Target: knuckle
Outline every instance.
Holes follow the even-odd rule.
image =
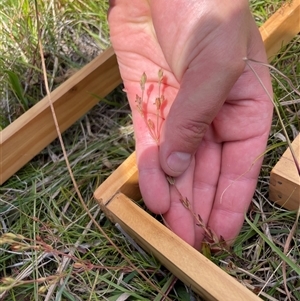
[[[181,138],[188,143],[195,143],[195,141],[200,141],[203,137],[208,128],[208,124],[202,121],[196,120],[185,120],[185,122],[179,125],[178,126],[178,132]]]

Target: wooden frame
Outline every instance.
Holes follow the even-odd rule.
[[[292,2],[288,1],[275,13],[260,27],[260,31],[267,53],[269,61],[271,61],[281,48],[283,46],[288,44],[300,31],[300,0],[293,0]]]
[[[67,129],[99,102],[100,98],[104,97],[122,82],[120,75],[116,58],[113,49],[110,48],[84,67],[51,93],[52,100],[60,128],[61,132]],[[45,97],[6,128],[0,132],[0,185],[4,183],[7,179],[15,173],[56,138],[57,134],[50,107],[48,98]]]
[[[120,224],[122,228],[146,250],[154,255],[165,267],[206,300],[255,301],[262,300],[200,253],[181,239],[167,228],[161,224],[133,202],[123,193],[119,192],[106,203],[100,201],[101,207],[114,222]]]
[[[201,254],[194,249],[136,205],[131,199],[136,200],[140,199],[140,193],[138,187],[138,172],[136,164],[135,152],[96,190],[94,195],[103,210],[112,222],[117,223],[147,251],[154,255],[175,275],[206,300],[240,301],[247,300],[252,301],[261,299],[221,269],[214,265]],[[300,31],[300,0],[292,2],[290,5],[286,5],[274,14],[260,29],[266,48],[269,60]]]
[[[135,152],[95,191],[95,196],[104,212],[113,222],[118,224],[147,251],[152,254],[161,261],[164,266],[196,292],[207,300],[242,301],[255,301],[262,300],[249,290],[177,236],[130,200],[130,198],[137,199],[141,197],[138,188],[138,172],[136,164]]]
[[[282,156],[271,172],[270,179],[269,199],[281,206],[285,207],[286,209],[293,210],[298,210],[300,206],[300,177],[294,162],[290,149],[288,148]],[[298,162],[300,162],[300,133],[293,142],[292,147],[297,157]]]

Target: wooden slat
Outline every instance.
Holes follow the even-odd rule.
[[[136,163],[136,156],[134,151],[112,174],[107,180],[103,182],[95,192],[95,196],[102,204],[106,204],[113,196],[117,192],[121,192],[131,199],[137,200],[142,197],[139,190],[138,177],[138,171]]]
[[[262,36],[265,46],[267,54],[270,62],[281,48],[283,46],[287,45],[300,31],[300,0],[295,0],[291,2],[287,1],[282,7],[270,17],[260,28],[260,32]]]
[[[113,222],[117,223],[146,250],[157,258],[164,266],[206,300],[239,301],[259,301],[261,299],[201,254],[144,211],[129,199],[123,193],[118,193],[105,206],[102,202],[101,207],[110,217]]]
[[[300,0],[295,0],[290,3],[287,3],[273,15],[268,20],[265,24],[261,26],[260,30],[267,52],[269,60],[272,60],[281,47],[285,45],[293,39],[300,31]],[[300,203],[300,179],[298,174],[289,149],[288,148],[271,172],[270,178],[269,199],[290,210],[298,210]],[[300,153],[299,144],[300,136],[298,136],[292,144],[294,150],[300,162]]]
[[[119,73],[117,61],[112,48],[110,48],[76,73],[69,79],[51,93],[52,100],[60,127],[62,133],[93,107],[99,100],[99,98],[104,97],[121,83],[121,78]],[[0,185],[29,161],[57,137],[48,99],[46,97],[39,102],[10,125],[0,132]]]
[[[284,207],[290,210],[298,210],[300,206],[300,178],[291,153],[290,149],[288,148],[273,169],[272,169],[270,177],[270,186],[269,199],[275,202],[279,205]],[[293,142],[292,146],[299,163],[300,161],[300,133]]]

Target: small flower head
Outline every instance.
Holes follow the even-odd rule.
[[[140,86],[142,91],[146,90],[145,89],[145,84],[147,80],[147,77],[145,71],[142,75],[140,82]]]
[[[155,130],[155,126],[153,121],[150,119],[148,119],[147,122],[147,124],[150,130],[153,131]]]
[[[159,110],[161,106],[161,98],[159,97],[158,96],[155,100],[154,104],[156,105],[156,109]]]
[[[181,195],[180,200],[181,202],[186,209],[191,210],[191,205],[187,197],[182,197]]]
[[[159,69],[158,73],[158,77],[159,83],[161,83],[163,78],[163,73],[162,69]]]
[[[136,100],[135,100],[137,108],[140,114],[141,113],[142,115],[143,111],[142,98],[140,96],[136,95]]]

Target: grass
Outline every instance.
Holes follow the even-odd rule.
[[[58,140],[51,144],[15,175],[0,187],[0,278],[0,300],[163,300],[162,293],[167,293],[169,300],[201,300],[179,281],[154,258],[150,255],[143,255],[128,238],[106,219],[93,199],[93,192],[134,149],[134,142],[129,109],[124,94],[119,87],[65,133],[63,137],[74,174],[87,206],[112,243],[94,226],[79,200],[70,180]],[[287,146],[278,117],[274,115],[268,148],[253,201],[242,230],[230,254],[220,254],[211,259],[265,300],[287,300],[285,281],[291,294],[291,300],[300,300],[300,280],[295,268],[286,265],[286,282],[282,268],[285,257],[299,263],[299,225],[292,237],[288,257],[282,254],[290,232],[296,220],[296,214],[277,207],[268,200],[269,172],[279,159]],[[0,5],[1,54],[0,63],[0,105],[3,109],[0,114],[1,128],[5,127],[45,95],[40,61],[37,49],[36,25],[33,13],[34,1],[3,0]],[[107,25],[105,19],[107,2],[100,1],[38,1],[47,55],[46,60],[52,90],[75,70],[79,68],[109,45]],[[274,80],[274,92],[289,136],[292,141],[300,130],[299,98],[283,79],[274,73],[283,85]],[[293,40],[278,56],[272,64],[290,78],[294,85],[299,89],[300,73],[300,37]],[[250,1],[258,25],[262,24],[280,5],[282,1]],[[19,236],[8,237],[6,233],[12,233]],[[147,283],[140,273],[152,281]],[[121,251],[121,255],[112,244],[113,242]]]
[[[41,28],[41,34],[44,46],[44,55],[50,80],[50,88],[53,89],[77,70],[97,55],[109,45],[108,32],[108,26],[106,20],[106,13],[109,1],[98,0],[92,1],[52,1],[37,1]],[[35,0],[5,0],[0,3],[1,56],[0,61],[0,85],[1,105],[4,112],[0,116],[0,128],[4,128],[37,102],[45,93],[41,68],[41,61],[38,46],[38,37],[35,13]]]

